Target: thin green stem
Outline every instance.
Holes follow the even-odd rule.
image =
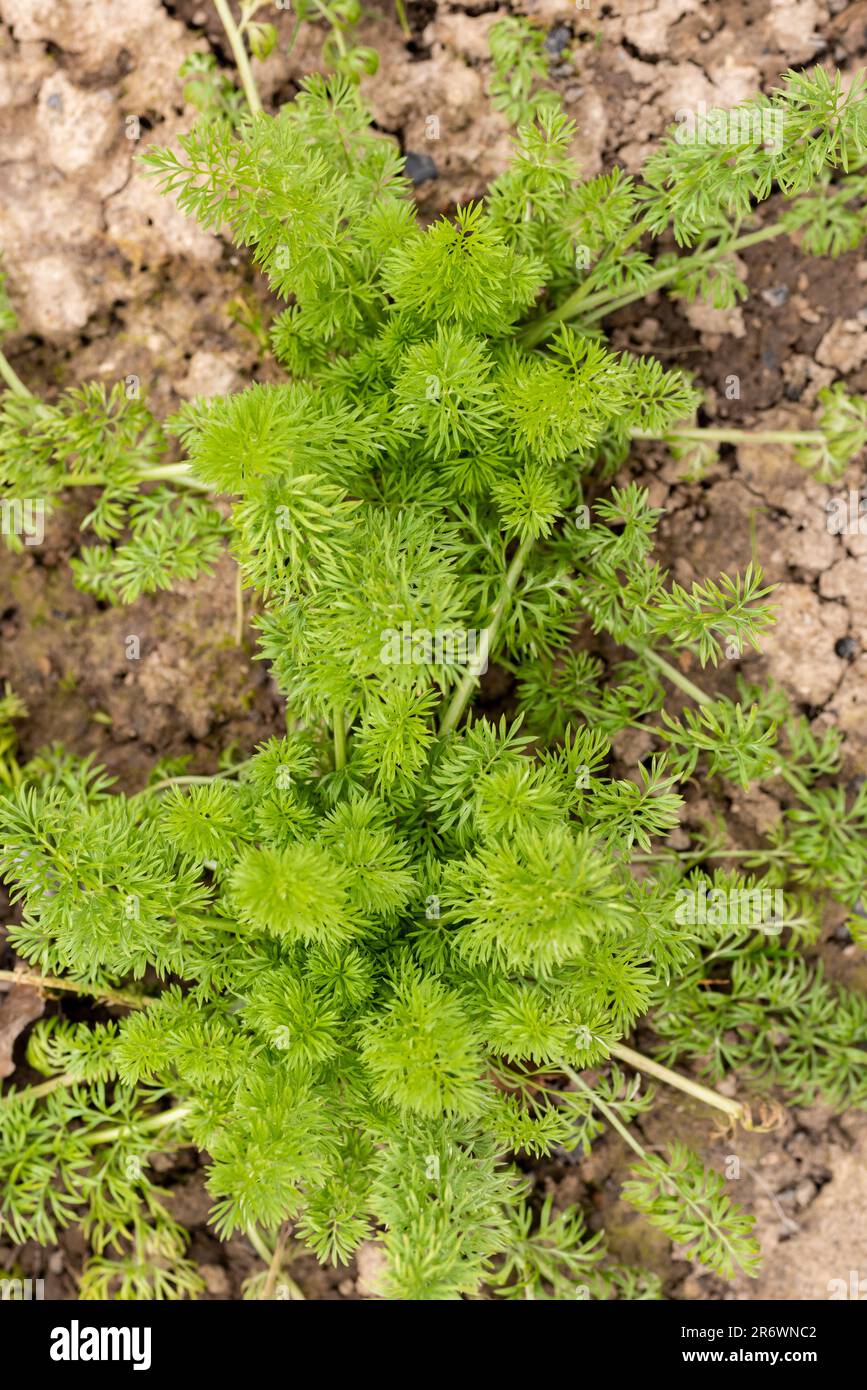
[[[338,25],[334,23],[325,5],[319,0],[314,0],[315,6],[326,20],[331,28],[333,34],[337,45],[338,51],[341,57],[346,57],[347,49],[343,35]]]
[[[252,759],[247,759],[230,767],[211,774],[191,775],[182,775],[166,778],[131,795],[128,799],[131,800],[158,792],[177,785],[191,785],[208,783],[223,778],[235,777]]]
[[[272,1299],[277,1285],[277,1276],[280,1275],[280,1281],[286,1285],[293,1301],[306,1301],[304,1293],[296,1282],[285,1269],[279,1269],[283,1261],[290,1233],[288,1225],[284,1226],[279,1234],[273,1252],[255,1226],[251,1225],[246,1228],[246,1235],[254,1249],[268,1269],[261,1297],[264,1301]]]
[[[154,1113],[135,1125],[119,1125],[95,1131],[85,1139],[88,1144],[112,1142],[124,1137],[135,1130],[158,1131],[186,1117],[192,1110],[191,1105],[182,1104],[167,1110]]]
[[[736,1259],[737,1253],[723,1228],[714,1221],[712,1209],[708,1211],[696,1200],[681,1188],[671,1175],[659,1175],[658,1180],[665,1188],[668,1194],[677,1198],[694,1212],[703,1225],[708,1225]],[[648,1154],[632,1136],[613,1111],[579,1076],[566,1067],[564,1071],[577,1086],[587,1094],[593,1104],[642,1160],[647,1160]]]
[[[91,985],[87,985],[57,977],[45,976],[32,972],[8,970],[0,970],[0,979],[28,985],[39,989],[72,992],[108,1003],[137,1008],[145,1008],[149,1000],[130,993]]]
[[[268,1270],[262,1293],[262,1299],[267,1301],[273,1299],[278,1275],[289,1238],[289,1225],[284,1222],[278,1234],[273,1254],[269,1263]]]
[[[708,1105],[724,1112],[736,1120],[744,1119],[744,1109],[740,1103],[724,1096],[716,1091],[677,1073],[657,1062],[622,1044],[612,1044],[609,1049],[611,1054],[634,1068],[686,1093]]]
[[[255,1226],[246,1227],[246,1233],[249,1240],[255,1251],[266,1265],[270,1265],[273,1253]]]
[[[692,429],[674,429],[659,435],[649,431],[633,430],[630,436],[635,439],[718,441],[738,444],[745,441],[768,444],[776,444],[819,443],[825,438],[821,431],[752,431],[744,429],[716,429],[703,427]]]
[[[791,854],[784,850],[744,849],[734,849],[716,850],[712,848],[696,852],[676,851],[663,847],[655,854],[629,855],[629,863],[657,863],[661,857],[669,857],[683,863],[700,862],[704,859],[747,858],[754,856],[763,860],[770,858],[792,858]]]
[[[33,393],[28,389],[12,367],[5,355],[0,350],[0,375],[13,393],[24,399],[33,399]]]
[[[707,706],[714,703],[713,698],[685,676],[680,671],[651,648],[630,644],[636,653],[652,663],[674,684],[698,704]],[[775,769],[776,773],[784,778],[801,799],[809,799],[809,791],[796,772],[780,763]]]
[[[22,1099],[36,1099],[52,1093],[56,1090],[79,1083],[82,1079],[71,1073],[63,1073],[55,1076],[40,1084],[14,1092],[9,1096],[3,1098],[2,1104],[13,1104]],[[158,1130],[186,1116],[193,1108],[188,1105],[178,1105],[167,1111],[156,1112],[137,1124],[135,1128],[147,1131]],[[133,1128],[129,1123],[97,1131],[87,1136],[85,1141],[89,1144],[115,1141],[131,1132]]]
[[[577,1088],[587,1094],[593,1104],[604,1116],[609,1123],[641,1159],[646,1159],[647,1155],[645,1150],[631,1134],[616,1114],[595,1092],[583,1079],[580,1075],[564,1064],[561,1069]]]
[[[253,74],[248,54],[240,31],[234,20],[227,0],[214,0],[215,8],[221,21],[234,56],[239,75],[251,113],[255,115],[262,113],[263,108]]]
[[[193,489],[208,493],[212,491],[210,485],[200,481],[191,474],[187,465],[182,463],[160,465],[141,472],[138,479],[146,481],[157,481],[165,479]]]
[[[236,647],[241,647],[243,642],[245,619],[245,613],[243,589],[243,576],[240,564],[236,568],[235,593],[235,624],[234,641]]]
[[[703,265],[711,264],[715,260],[782,234],[785,229],[776,223],[727,242],[718,242],[709,250],[678,259],[676,263],[658,271],[633,290],[615,297],[607,289],[587,297],[581,285],[558,307],[528,326],[520,337],[525,347],[535,346],[549,336],[560,324],[580,316],[582,323],[591,323],[656,291],[688,270]]]
[[[652,279],[653,283],[646,283],[643,287],[612,299],[603,297],[602,302],[587,315],[581,314],[582,321],[589,324],[643,298],[648,294],[677,278],[686,269],[712,264],[717,259],[784,234],[785,229],[776,223],[726,243],[717,243],[710,251],[679,259],[675,265],[657,273]]]
[[[178,463],[162,465],[137,472],[133,479],[136,483],[167,480],[203,493],[211,493],[211,487],[191,475],[186,464]],[[62,482],[62,488],[75,487],[103,486],[107,482],[103,474],[80,474],[78,475],[67,475]]]
[[[395,6],[400,27],[404,37],[408,40],[412,38],[412,32],[408,22],[404,0],[395,0]]]
[[[487,626],[482,632],[477,656],[469,665],[451,700],[440,725],[440,736],[446,735],[457,726],[477,684],[483,669],[495,647],[504,618],[533,545],[535,539],[530,535],[523,540],[515,553],[504,580]]]
[[[713,704],[713,699],[668,661],[651,648],[630,644],[637,655],[642,656],[661,671],[671,683],[675,685],[697,703],[701,705],[708,705]]]
[[[3,1104],[11,1104],[23,1099],[35,1099],[50,1094],[54,1091],[73,1084],[77,1079],[71,1074],[65,1073],[56,1076],[42,1083],[13,1092],[11,1096],[4,1097]]]
[[[333,726],[334,748],[334,757],[335,771],[345,768],[347,755],[346,744],[345,713],[339,706],[334,713]]]

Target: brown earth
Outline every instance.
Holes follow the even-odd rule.
[[[21,325],[8,353],[27,385],[50,398],[61,386],[136,375],[160,416],[195,394],[221,394],[267,374],[257,342],[227,312],[236,298],[268,306],[263,286],[227,242],[199,231],[135,171],[135,157],[151,142],[167,143],[193,122],[177,72],[185,55],[210,50],[231,71],[225,38],[207,0],[0,0],[0,246]],[[234,583],[231,563],[222,561],[212,579],[114,611],[73,589],[68,567],[85,501],[50,519],[45,545],[20,557],[0,550],[0,673],[27,702],[23,754],[59,738],[75,753],[93,752],[127,791],[141,786],[156,758],[190,754],[192,771],[210,770],[229,744],[243,755],[282,726],[282,705],[264,666],[233,644]],[[629,463],[667,513],[660,529],[661,557],[681,583],[748,563],[755,551],[778,590],[778,622],[763,650],[717,677],[725,689],[740,668],[752,679],[776,678],[811,720],[837,722],[847,734],[845,776],[867,775],[867,538],[830,536],[824,510],[833,491],[808,479],[785,449],[727,446],[699,483],[686,483],[664,451],[646,445]],[[611,0],[526,0],[521,9],[549,30],[554,84],[581,129],[575,146],[588,176],[617,164],[635,172],[679,107],[733,103],[771,85],[787,67],[830,62],[851,76],[867,53],[867,0]],[[628,1156],[617,1136],[601,1139],[589,1159],[548,1162],[531,1169],[538,1194],[581,1203],[608,1231],[614,1253],[658,1270],[672,1298],[826,1298],[829,1281],[864,1267],[864,1228],[851,1218],[867,1204],[867,1123],[863,1116],[835,1117],[819,1107],[791,1111],[771,1132],[722,1137],[693,1103],[677,1094],[638,1123],[649,1147],[680,1136],[722,1171],[738,1170],[735,1195],[757,1215],[766,1261],[760,1278],[728,1286],[672,1255],[671,1246],[618,1198]],[[609,322],[612,342],[688,368],[707,389],[707,422],[768,429],[797,425],[809,416],[819,387],[839,379],[867,391],[867,261],[853,254],[835,262],[807,259],[789,242],[744,254],[750,300],[725,314],[655,296]],[[487,102],[487,29],[509,9],[490,0],[467,6],[408,0],[412,40],[404,40],[390,7],[370,8],[358,36],[381,53],[380,71],[363,85],[377,124],[407,152],[432,158],[436,173],[416,188],[427,218],[481,194],[509,157],[509,127]],[[206,1227],[208,1204],[197,1158],[185,1150],[163,1172],[175,1215],[192,1231],[192,1254],[204,1271],[210,1299],[238,1298],[241,1281],[262,1266],[245,1240],[218,1242]],[[267,103],[288,100],[303,74],[317,66],[324,28],[306,24],[287,58],[291,16],[276,15],[282,41],[255,73]],[[74,1297],[83,1249],[77,1233],[67,1233],[55,1252],[0,1249],[0,1266],[45,1279],[48,1297]],[[292,1278],[308,1298],[357,1298],[375,1287],[376,1249],[366,1249],[348,1271],[327,1272],[303,1254],[291,1263]],[[837,921],[829,921],[819,950],[831,975],[865,989],[867,966]],[[724,809],[746,844],[777,814],[775,797],[765,791],[734,796]],[[127,660],[125,639],[133,633],[142,641],[140,661]],[[69,1017],[85,1016],[85,1004],[63,1003]],[[861,482],[854,466],[838,492]],[[740,382],[738,399],[726,396],[732,376]]]

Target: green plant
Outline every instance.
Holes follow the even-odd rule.
[[[546,104],[555,106],[559,104],[556,93],[538,85],[548,78],[548,55],[546,51],[544,31],[521,16],[508,16],[495,22],[489,31],[489,45],[493,67],[490,88],[491,101],[496,109],[503,111],[510,123],[517,125],[530,121]]]
[[[134,797],[114,795],[90,775],[9,775],[0,805],[1,869],[25,915],[9,939],[47,984],[127,1006],[124,1018],[92,1026],[51,1019],[32,1030],[28,1059],[48,1080],[5,1097],[0,1113],[3,1222],[14,1239],[48,1242],[76,1220],[92,1246],[81,1296],[193,1296],[198,1278],[147,1156],[189,1143],[208,1153],[215,1230],[247,1233],[271,1268],[254,1290],[271,1297],[287,1253],[287,1230],[324,1260],[341,1261],[377,1233],[389,1257],[381,1292],[403,1297],[659,1297],[653,1276],[618,1266],[578,1214],[538,1210],[508,1156],[585,1148],[610,1124],[638,1155],[625,1198],[718,1274],[756,1270],[751,1221],[725,1197],[721,1179],[675,1142],[666,1156],[645,1152],[635,1121],[651,1102],[642,1071],[744,1122],[748,1106],[668,1067],[694,1057],[712,1081],[738,1067],[746,1096],[778,1084],[792,1096],[864,1104],[863,1001],[827,984],[805,958],[826,895],[846,904],[856,923],[867,855],[867,798],[825,784],[839,772],[839,739],[816,740],[777,690],[710,695],[687,674],[756,647],[773,616],[759,569],[683,587],[669,581],[651,555],[659,514],[638,485],[607,487],[635,437],[691,441],[701,395],[682,374],[608,348],[596,325],[609,310],[666,283],[678,293],[737,294],[730,254],[749,242],[806,225],[806,204],[839,209],[808,249],[836,253],[863,231],[857,174],[867,139],[860,85],[846,96],[821,72],[789,75],[766,105],[788,116],[781,149],[728,153],[668,143],[637,183],[617,172],[581,185],[568,153],[573,126],[548,104],[519,132],[513,162],[484,201],[420,230],[393,145],[370,130],[355,87],[314,77],[281,113],[202,123],[173,150],[151,150],[148,168],[203,227],[228,228],[285,303],[270,340],[290,380],[186,407],[170,425],[188,461],[158,464],[161,436],[136,405],[94,391],[44,407],[6,375],[4,485],[20,487],[29,456],[47,496],[85,480],[103,489],[90,521],[107,548],[81,555],[78,580],[101,596],[125,600],[211,561],[223,523],[193,492],[223,494],[232,509],[226,528],[244,582],[261,594],[260,645],[287,700],[287,731],[208,779],[171,769]],[[743,853],[714,825],[682,851],[666,844],[693,776],[775,786],[788,804],[766,846]],[[490,658],[517,677],[519,712],[490,719],[472,703]],[[634,726],[652,732],[658,750],[627,779],[610,775],[611,737]],[[778,188],[789,200],[779,222],[742,234],[754,201]],[[651,262],[639,239],[670,228],[693,255]],[[839,468],[862,436],[820,422],[824,454]],[[623,653],[612,669],[574,644],[604,633]],[[654,1030],[662,1063],[623,1042],[643,1019]],[[592,268],[575,284],[575,245],[592,247]]]

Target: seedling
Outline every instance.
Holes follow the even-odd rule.
[[[849,90],[819,70],[792,74],[754,107],[783,116],[780,147],[730,149],[668,140],[635,181],[618,170],[581,184],[569,154],[574,126],[548,102],[518,131],[513,161],[483,201],[420,229],[394,144],[373,132],[353,84],[314,77],[280,113],[210,114],[175,150],[151,149],[145,163],[184,211],[248,249],[284,307],[270,333],[288,380],[189,405],[168,426],[187,458],[162,462],[165,435],[140,404],[92,387],[44,406],[5,368],[3,482],[59,501],[69,485],[101,488],[88,522],[103,543],[78,561],[79,583],[121,602],[208,565],[225,530],[245,584],[260,594],[259,642],[286,699],[287,731],[209,779],[170,772],[133,797],[118,796],[86,765],[66,764],[63,777],[14,762],[14,738],[3,734],[2,871],[25,915],[9,939],[44,985],[125,1006],[123,1017],[93,1026],[53,1018],[34,1027],[27,1056],[47,1080],[6,1094],[0,1113],[3,1228],[14,1239],[50,1243],[77,1221],[91,1246],[81,1297],[193,1297],[202,1285],[149,1156],[191,1144],[206,1154],[216,1232],[246,1232],[270,1267],[254,1289],[267,1298],[286,1283],[288,1233],[324,1261],[346,1262],[365,1239],[384,1244],[384,1297],[658,1298],[658,1279],[616,1262],[579,1212],[540,1207],[509,1156],[584,1151],[611,1125],[637,1159],[622,1195],[695,1258],[725,1278],[758,1266],[751,1221],[727,1195],[724,1180],[674,1139],[664,1154],[646,1151],[634,1122],[653,1100],[647,1077],[681,1090],[733,1126],[774,1086],[799,1104],[820,1094],[840,1107],[867,1101],[864,999],[826,982],[805,957],[828,897],[846,905],[857,934],[867,851],[867,786],[850,798],[839,783],[840,738],[818,740],[778,690],[739,684],[738,699],[714,691],[714,667],[759,643],[774,614],[759,568],[680,587],[652,559],[659,513],[634,481],[610,485],[636,437],[693,443],[702,395],[682,373],[608,347],[599,327],[609,312],[656,289],[730,305],[743,291],[733,256],[746,245],[800,231],[805,251],[838,255],[864,233],[865,102],[859,80]],[[714,786],[772,786],[785,807],[765,846],[744,853],[714,824],[675,850],[685,785],[697,776]],[[801,446],[826,476],[841,470],[865,440],[865,407],[836,390]],[[632,726],[653,732],[656,752],[624,780],[610,772],[611,738]],[[518,708],[486,717],[481,655],[516,677]],[[684,920],[684,894],[699,903],[758,901],[758,919],[697,909]],[[649,238],[670,232],[690,254],[653,257]],[[776,221],[760,221],[759,202],[778,191]],[[596,634],[617,657],[588,654]],[[205,498],[229,500],[228,524]],[[735,1071],[736,1095],[712,1089]],[[641,1022],[647,1051],[626,1042]],[[22,711],[5,703],[4,730]]]

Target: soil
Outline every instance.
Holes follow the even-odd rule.
[[[0,158],[5,194],[0,211],[0,245],[20,326],[7,351],[24,382],[51,400],[63,386],[135,376],[160,416],[195,394],[221,394],[268,375],[257,342],[228,312],[237,300],[270,309],[265,287],[227,242],[197,230],[136,170],[135,159],[152,142],[169,143],[193,121],[177,70],[190,52],[210,52],[231,72],[225,37],[207,0],[0,0]],[[28,704],[20,738],[25,757],[54,739],[105,764],[123,791],[140,788],[157,758],[189,755],[189,771],[211,771],[229,744],[242,756],[282,726],[282,704],[249,634],[234,646],[234,567],[224,559],[210,579],[113,611],[72,587],[68,563],[88,501],[80,497],[50,519],[44,546],[18,557],[0,549],[0,674]],[[688,483],[662,449],[643,445],[628,466],[667,512],[660,529],[660,557],[680,583],[746,565],[755,553],[778,590],[778,621],[763,649],[717,674],[721,689],[731,688],[736,673],[778,681],[818,728],[833,720],[846,732],[846,779],[867,776],[867,537],[831,536],[826,525],[829,498],[862,481],[857,466],[834,491],[810,480],[783,448],[725,447],[700,482]],[[576,148],[588,176],[618,164],[633,173],[681,107],[728,105],[772,85],[788,67],[828,62],[851,76],[867,55],[867,0],[525,0],[520,8],[549,31],[555,84],[579,127]],[[538,1194],[580,1204],[607,1230],[614,1254],[656,1269],[673,1299],[826,1298],[829,1281],[863,1267],[863,1243],[850,1214],[867,1208],[867,1116],[835,1116],[821,1107],[779,1113],[777,1127],[732,1138],[715,1131],[705,1112],[677,1093],[639,1122],[649,1148],[678,1136],[735,1181],[737,1198],[756,1214],[766,1262],[759,1278],[726,1285],[684,1260],[618,1197],[628,1157],[617,1135],[600,1140],[589,1159],[572,1155],[529,1168]],[[810,414],[819,388],[837,380],[867,392],[867,261],[854,254],[832,261],[806,259],[791,242],[777,241],[743,255],[750,299],[726,313],[655,296],[609,321],[612,342],[688,368],[707,389],[706,422],[767,429],[799,426]],[[468,5],[408,0],[411,39],[404,38],[390,5],[370,6],[358,34],[381,54],[380,72],[362,83],[377,126],[411,156],[420,210],[429,219],[481,194],[509,157],[510,130],[487,100],[487,31],[510,7],[487,0]],[[262,1264],[245,1240],[218,1241],[207,1229],[208,1202],[198,1158],[186,1149],[161,1174],[177,1218],[187,1226],[212,1299],[233,1299]],[[254,69],[266,104],[290,100],[303,74],[318,67],[324,28],[305,23],[290,53],[291,12],[277,12],[278,49]],[[0,1249],[0,1266],[46,1280],[46,1297],[73,1298],[84,1248],[73,1232],[53,1251]],[[347,1270],[325,1271],[303,1254],[292,1261],[291,1275],[306,1298],[358,1298],[374,1293],[377,1250],[369,1246]],[[831,976],[867,989],[867,967],[837,920],[831,919],[818,949]],[[779,809],[771,791],[735,796],[723,807],[744,844],[751,844]],[[687,814],[696,818],[708,807],[701,787]],[[140,638],[140,659],[128,660],[126,638]],[[86,1004],[63,1002],[68,1016],[84,1016]],[[23,1032],[14,1053],[22,1077]]]

